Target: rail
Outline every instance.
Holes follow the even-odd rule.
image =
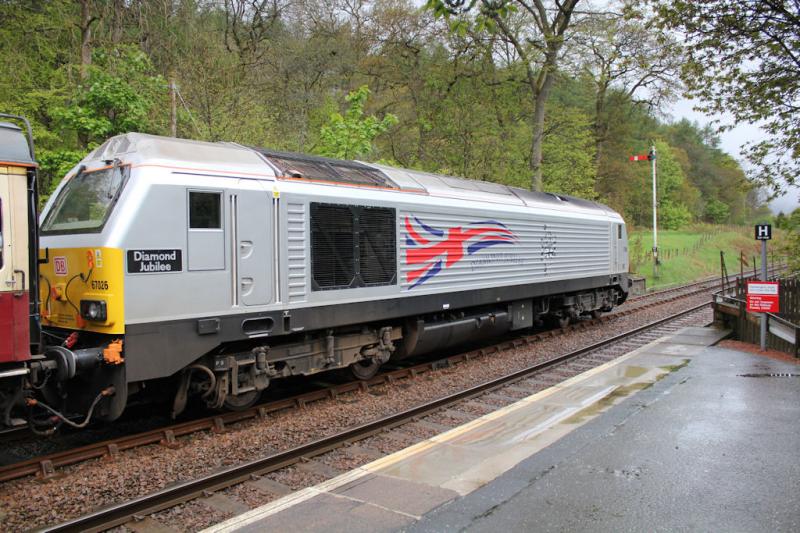
[[[707,302],[670,316],[657,320],[594,344],[551,359],[451,395],[426,403],[405,411],[384,417],[298,447],[177,484],[127,502],[107,507],[67,522],[43,529],[44,532],[101,531],[124,524],[137,516],[145,516],[174,506],[245,481],[253,476],[262,475],[296,463],[307,457],[311,457],[337,448],[346,443],[357,441],[408,422],[454,404],[531,376],[536,373],[641,333],[708,307]]]
[[[463,360],[477,357],[531,343],[557,335],[579,330],[640,312],[647,309],[709,290],[708,283],[718,284],[720,280],[701,280],[682,287],[691,291],[667,298],[660,299],[603,316],[597,319],[583,320],[564,329],[551,330],[507,339],[499,339],[495,344],[440,359],[384,371],[368,381],[356,381],[314,390],[267,402],[243,411],[223,413],[167,426],[139,433],[96,442],[75,448],[19,461],[11,464],[0,466],[0,483],[31,475],[46,479],[58,474],[56,469],[89,460],[115,455],[125,450],[153,444],[174,445],[178,437],[202,431],[223,431],[227,425],[251,419],[265,417],[272,413],[288,409],[302,409],[308,404],[360,389],[365,390],[371,387],[421,374],[430,370],[458,363]],[[674,293],[676,288],[652,293],[649,297],[663,297]],[[8,440],[18,440],[24,429],[20,428],[17,432],[7,434]]]

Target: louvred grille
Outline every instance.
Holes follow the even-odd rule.
[[[396,210],[389,208],[350,206],[312,203],[310,211],[311,217],[311,253],[313,290],[323,290],[395,284],[396,276]]]
[[[354,246],[354,234],[353,215],[349,207],[311,203],[311,244],[312,276],[315,283],[320,289],[347,288],[351,286],[355,278],[353,250]]]
[[[360,276],[365,285],[375,285],[390,284],[394,282],[396,271],[396,258],[395,249],[396,241],[395,210],[383,208],[361,208],[359,219]]]

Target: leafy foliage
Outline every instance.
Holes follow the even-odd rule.
[[[385,132],[399,121],[395,115],[389,114],[380,119],[374,116],[364,116],[364,107],[370,93],[368,86],[363,85],[356,90],[348,94],[345,99],[349,103],[349,107],[344,116],[337,112],[330,114],[329,122],[320,129],[320,140],[316,150],[321,155],[342,159],[353,159],[372,153],[374,139],[379,135]]]
[[[726,222],[730,214],[730,210],[728,206],[720,201],[712,198],[706,205],[705,210],[705,217],[710,223],[721,224]]]
[[[544,145],[545,158],[543,162],[544,190],[550,192],[561,193],[594,200],[597,195],[594,189],[596,177],[596,168],[594,162],[595,139],[592,133],[592,118],[575,108],[562,108],[551,105],[548,133]]]
[[[132,130],[170,135],[170,82],[175,82],[177,136],[212,141],[225,140],[291,151],[312,151],[336,157],[389,161],[406,167],[531,188],[536,136],[540,134],[542,189],[596,199],[622,212],[631,225],[650,226],[650,166],[627,161],[630,154],[645,153],[654,139],[659,139],[659,170],[664,176],[661,202],[662,222],[677,225],[702,219],[738,223],[748,222],[759,207],[759,195],[735,160],[721,151],[713,132],[688,122],[666,123],[653,111],[655,94],[668,98],[676,90],[670,72],[674,44],[655,31],[650,20],[610,2],[606,14],[580,9],[561,34],[543,32],[525,6],[549,5],[548,17],[556,17],[557,3],[534,0],[435,2],[449,10],[441,16],[408,0],[373,0],[358,2],[297,0],[206,2],[164,2],[160,0],[90,2],[90,63],[82,59],[81,12],[79,2],[12,0],[0,3],[0,69],[13,75],[0,77],[0,109],[31,118],[46,193],[89,150],[110,136]],[[535,97],[545,74],[549,88],[544,100]],[[548,45],[557,52],[546,64]],[[645,76],[646,93],[635,89]],[[594,51],[614,61],[604,63]]]
[[[796,55],[800,45],[800,3],[777,1],[743,2],[739,0],[718,0],[699,2],[688,0],[651,0],[656,6],[666,27],[680,31],[686,38],[688,61],[682,71],[688,93],[701,101],[699,107],[710,114],[731,113],[736,122],[757,123],[769,133],[768,139],[750,146],[745,152],[754,167],[754,177],[777,193],[782,189],[781,178],[791,185],[796,183],[800,165],[800,115],[797,111],[800,104],[800,61]]]
[[[166,84],[160,76],[152,73],[152,66],[148,57],[136,47],[126,46],[113,49],[108,52],[97,51],[93,63],[87,68],[88,76],[75,89],[74,97],[51,110],[51,115],[60,129],[74,131],[89,146],[101,142],[110,136],[131,131],[148,132],[154,130],[149,115],[160,93],[165,93]]]

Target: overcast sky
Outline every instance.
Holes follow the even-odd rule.
[[[745,167],[745,162],[740,153],[741,146],[750,141],[761,141],[765,136],[764,132],[756,126],[748,124],[739,124],[731,130],[724,133],[720,136],[721,148],[739,161]],[[693,102],[682,98],[672,106],[670,114],[675,121],[685,118],[703,125],[710,123],[712,119],[708,116],[693,110]],[[781,211],[789,213],[800,206],[800,188],[795,187],[790,189],[785,195],[772,201],[770,207],[774,213]],[[723,117],[723,124],[732,124],[732,117]]]

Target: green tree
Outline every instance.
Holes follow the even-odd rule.
[[[55,188],[60,178],[90,150],[111,136],[134,131],[156,133],[158,129],[152,119],[152,114],[157,102],[166,96],[166,85],[161,77],[154,73],[148,56],[135,46],[121,46],[108,51],[96,50],[91,64],[82,64],[79,72],[85,72],[85,79],[81,78],[62,100],[55,95],[62,92],[61,88],[52,89],[44,99],[51,105],[48,111],[52,131],[65,139],[76,139],[72,144],[53,147],[45,146],[40,149],[38,154],[41,164],[43,181],[42,185],[43,199]],[[71,75],[77,66],[69,63],[56,73],[62,79],[68,80],[77,78]]]
[[[613,99],[644,104],[651,108],[658,108],[673,98],[680,85],[676,77],[682,60],[681,48],[675,38],[659,28],[653,18],[645,18],[644,14],[625,4],[612,3],[607,12],[584,18],[576,27],[575,47],[568,59],[573,63],[572,70],[594,87],[594,121],[593,126],[596,143],[596,157],[599,165],[604,146],[609,139],[610,115],[608,107]]]
[[[795,271],[800,271],[800,208],[793,211],[789,216],[783,216],[782,227],[787,233],[783,246],[781,251],[788,257],[790,267]],[[779,224],[776,216],[776,226]],[[779,212],[779,216],[784,214]]]
[[[75,95],[62,106],[56,107],[50,112],[59,128],[76,133],[84,146],[89,148],[111,136],[132,131],[150,132],[154,129],[150,114],[155,103],[166,94],[166,84],[161,76],[154,73],[149,58],[135,46],[124,46],[108,51],[96,51],[92,64],[85,65],[86,79],[76,87]]]
[[[800,2],[771,0],[748,2],[737,0],[716,0],[700,2],[692,0],[652,0],[665,26],[678,31],[684,37],[688,59],[682,72],[689,94],[701,102],[698,107],[709,114],[732,113],[735,123],[758,123],[769,135],[769,139],[750,145],[745,154],[753,165],[753,177],[776,193],[782,190],[781,178],[791,185],[796,184],[800,166],[800,75]]]
[[[693,218],[688,206],[696,201],[699,195],[697,191],[687,181],[674,149],[664,141],[656,141],[658,198],[658,215],[660,226],[666,229],[679,229],[691,222]]]
[[[787,218],[785,214],[781,211],[774,218],[774,223],[777,229],[787,229]]]
[[[579,0],[568,0],[549,2],[541,0],[428,0],[426,5],[438,16],[450,17],[460,15],[468,15],[474,7],[477,12],[471,29],[469,18],[455,19],[451,28],[463,34],[472,29],[478,32],[486,30],[502,37],[499,44],[507,50],[512,49],[517,56],[517,60],[524,68],[526,81],[531,94],[532,110],[531,123],[532,133],[529,160],[532,190],[543,190],[543,148],[545,133],[545,117],[546,105],[557,79],[560,58]]]
[[[364,108],[370,93],[369,89],[365,84],[347,95],[345,99],[350,106],[343,115],[336,111],[330,115],[328,123],[323,126],[320,131],[320,139],[315,151],[321,155],[342,159],[352,159],[366,155],[372,151],[374,139],[397,123],[397,117],[391,114],[386,114],[381,120],[374,115],[364,116]]]
[[[595,140],[592,131],[592,119],[575,108],[567,108],[555,105],[549,108],[549,118],[547,122],[547,133],[543,148],[543,164],[544,190],[549,192],[566,194],[594,200],[597,195],[594,188],[596,176],[596,167],[594,161]]]
[[[720,224],[726,222],[730,214],[730,210],[727,205],[716,199],[712,199],[706,203],[705,214],[705,218],[710,222]]]

